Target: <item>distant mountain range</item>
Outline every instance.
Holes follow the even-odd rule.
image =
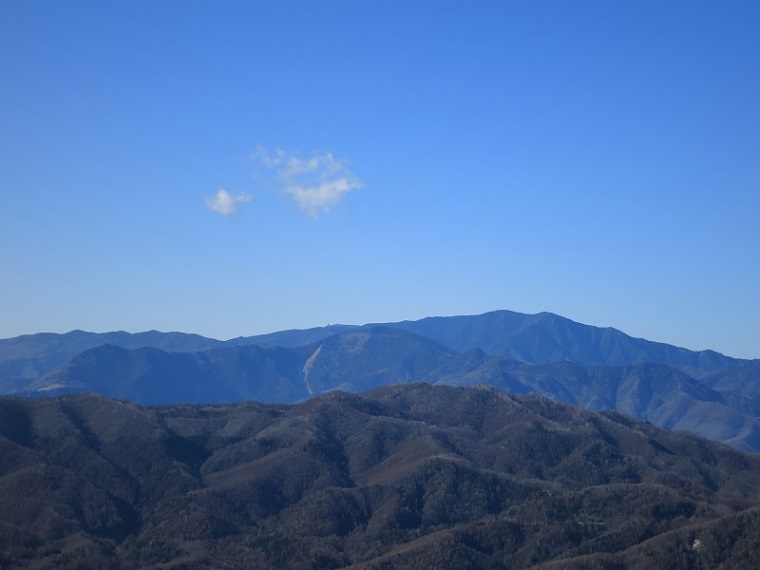
[[[687,430],[746,450],[760,451],[760,361],[730,358],[714,351],[694,351],[632,337],[614,329],[584,325],[550,313],[532,315],[499,311],[476,316],[434,317],[420,320],[358,326],[338,325],[220,341],[182,333],[96,333],[39,334],[0,340],[0,393],[33,396],[91,392],[145,404],[218,403],[253,400],[265,403],[294,403],[334,390],[358,392],[390,384],[424,381],[433,384],[464,386],[490,385],[514,394],[534,393],[592,410],[616,410],[670,429]]]
[[[594,413],[532,395],[512,396],[493,388],[464,388],[414,383],[383,387],[357,395],[334,391],[295,405],[252,403],[147,407],[90,394],[38,399],[0,397],[0,568],[157,568],[228,569],[334,568],[378,570],[457,568],[499,569],[754,568],[760,555],[760,457],[690,435],[661,429],[615,412]],[[360,352],[395,347],[411,333],[389,329],[367,329],[330,337],[302,352],[311,363],[315,391],[322,377],[321,354],[354,355],[344,374],[357,373]],[[405,362],[413,350],[402,354],[391,375],[415,374],[440,357],[445,368],[457,354],[414,335],[421,355]],[[156,348],[125,349],[111,345],[98,355],[119,361],[118,367],[178,365]],[[231,347],[239,362],[274,365],[279,349]],[[200,363],[218,366],[222,351],[214,349]],[[469,357],[472,361],[493,359],[478,351]],[[687,381],[667,367],[675,383]],[[377,368],[391,361],[378,356]]]

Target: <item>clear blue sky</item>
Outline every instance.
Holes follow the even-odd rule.
[[[45,331],[178,330],[221,338],[337,323],[357,324],[507,309],[530,313],[549,311],[583,322],[693,349],[712,348],[733,356],[760,357],[760,1],[551,1],[415,2],[390,0],[310,1],[70,1],[2,0],[0,12],[0,338]]]

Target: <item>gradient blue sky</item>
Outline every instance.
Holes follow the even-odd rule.
[[[760,1],[486,1],[482,2],[336,1],[69,1],[2,0],[0,14],[0,338],[45,331],[178,330],[221,338],[337,323],[357,324],[508,309],[529,313],[551,311],[579,321],[693,349],[712,348],[733,356],[760,357]]]

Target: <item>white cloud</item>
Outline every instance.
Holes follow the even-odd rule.
[[[273,155],[268,155],[264,149],[259,148],[257,154],[263,165],[273,170],[280,192],[292,198],[301,211],[315,219],[321,212],[327,212],[334,206],[349,192],[364,186],[360,179],[348,170],[345,161],[337,159],[329,152],[319,153],[307,158],[302,158],[278,149]]]
[[[227,217],[235,215],[239,211],[240,205],[251,201],[251,196],[245,193],[239,193],[233,196],[226,189],[219,189],[215,194],[206,196],[205,203],[207,208]]]

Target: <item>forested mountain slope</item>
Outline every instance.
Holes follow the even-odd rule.
[[[750,568],[760,554],[756,536],[760,498],[760,457],[681,433],[665,431],[614,413],[593,413],[531,395],[516,398],[494,389],[456,388],[417,383],[381,388],[358,395],[334,392],[294,406],[247,403],[223,406],[199,405],[145,407],[86,394],[36,400],[0,398],[0,564],[7,567],[68,568],[135,568],[139,567],[246,568],[524,568],[552,563],[564,568],[686,567],[695,568]]]

